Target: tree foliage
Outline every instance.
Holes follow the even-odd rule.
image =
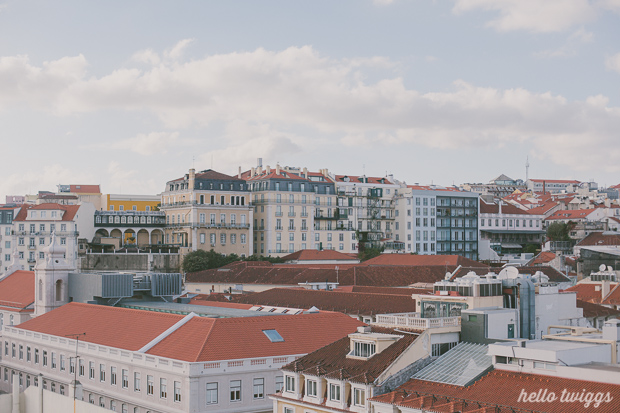
[[[235,254],[225,255],[215,252],[213,249],[209,251],[199,250],[188,253],[183,259],[182,268],[184,272],[189,273],[202,271],[207,269],[218,268],[237,261],[243,261],[244,259]],[[265,257],[254,255],[245,258],[245,261],[267,261],[273,263],[283,263],[284,259],[277,257]]]
[[[547,236],[550,240],[555,241],[566,241],[570,240],[569,235],[570,230],[572,226],[570,223],[565,223],[557,222],[549,225],[547,229]]]
[[[358,257],[361,261],[365,261],[372,258],[379,256],[382,252],[383,248],[377,248],[370,247],[361,249],[360,250],[358,254]]]

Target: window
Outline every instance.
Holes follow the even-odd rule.
[[[147,375],[147,395],[153,395],[154,393],[154,387],[153,380],[153,376],[149,375]]]
[[[117,368],[113,366],[111,368],[111,385],[116,385],[117,383]]]
[[[370,357],[375,354],[376,350],[375,343],[359,342],[355,341],[354,344],[354,354],[352,355],[359,357]]]
[[[19,360],[23,360],[23,345],[19,345]]]
[[[262,378],[257,378],[253,380],[254,394],[254,399],[264,399],[265,397],[265,379],[261,377]]]
[[[80,376],[84,376],[85,374],[85,363],[84,361],[80,359],[79,362],[79,374]]]
[[[211,383],[207,383],[206,388],[206,403],[209,404],[217,404],[218,402],[218,384],[217,382],[213,382]]]
[[[287,374],[286,379],[286,388],[285,388],[287,392],[294,392],[295,390],[295,377],[293,376],[288,376]]]
[[[241,243],[242,244],[246,244],[246,234],[242,234],[240,235]]]
[[[43,351],[43,366],[47,366],[48,362],[48,355],[47,351]],[[13,353],[13,357],[15,356]]]
[[[29,362],[31,361],[31,348],[29,345],[26,350],[26,361]],[[63,360],[63,356],[61,356],[61,369],[63,369],[63,365],[62,364]]]
[[[140,383],[141,379],[140,374],[139,372],[134,372],[134,391],[136,392],[140,392]]]
[[[275,383],[275,388],[276,392],[281,392],[283,387],[284,381],[284,380],[283,376],[276,376]]]
[[[53,352],[51,354],[51,366],[54,370],[55,369],[57,365],[56,360],[56,354],[57,353]],[[20,345],[20,350],[21,350],[21,346]],[[21,354],[21,352],[20,351],[20,356]]]
[[[329,399],[332,401],[340,401],[340,385],[330,383],[329,388]]]
[[[124,369],[122,369],[122,388],[128,388],[128,370]]]
[[[91,361],[90,363],[89,361],[89,379],[94,379],[95,375],[95,363]],[[44,365],[45,363],[45,351],[44,353]]]
[[[106,369],[105,371],[105,366],[104,364],[100,364],[100,382],[105,382],[105,375]]]
[[[231,380],[230,383],[230,400],[231,402],[240,401],[241,399],[241,380]]]
[[[358,406],[364,406],[365,404],[365,389],[355,388],[354,391],[354,404]]]
[[[317,381],[308,379],[307,381],[306,388],[307,395],[310,396],[316,397],[317,395]]]
[[[173,388],[174,386],[174,401],[176,402],[180,402],[181,400],[181,383],[178,381],[174,381]]]
[[[160,398],[167,398],[167,379],[163,378],[160,378]]]

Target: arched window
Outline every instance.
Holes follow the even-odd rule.
[[[56,297],[56,301],[62,301],[62,280],[58,280],[56,283],[56,291],[55,289]]]

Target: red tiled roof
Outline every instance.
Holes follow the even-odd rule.
[[[19,270],[0,280],[0,306],[6,307],[14,311],[22,310],[35,302],[35,277],[34,272]]]
[[[74,218],[80,207],[80,205],[64,205],[53,203],[43,203],[45,204],[33,205],[24,205],[14,219],[14,221],[26,221],[28,211],[33,210],[61,210],[65,212],[62,215],[61,221],[72,221]]]
[[[316,261],[325,260],[343,260],[352,261],[356,262],[358,259],[346,254],[333,250],[326,250],[307,249],[303,250],[300,250],[291,254],[281,257],[285,261],[305,261],[318,260]]]
[[[476,261],[457,255],[427,255],[405,254],[381,254],[381,255],[363,262],[361,265],[372,266],[376,265],[395,266],[457,266],[459,265],[473,267],[486,267],[485,265]]]
[[[587,318],[598,317],[615,317],[617,318],[620,314],[620,310],[616,310],[612,308],[601,305],[583,300],[577,299],[576,302],[577,307],[583,309],[583,316]]]
[[[321,313],[317,314],[309,314],[237,318],[226,318],[214,319],[196,316],[147,352],[149,354],[188,361],[211,361],[307,354],[333,342],[355,331],[362,323],[346,315],[338,313]],[[262,331],[274,329],[283,337],[284,341],[272,343]]]
[[[377,294],[400,295],[412,297],[412,294],[425,294],[433,291],[432,289],[412,288],[406,287],[402,288],[396,287],[365,286],[355,286],[352,285],[348,286],[340,286],[333,291],[340,292],[352,292],[372,294]]]
[[[601,304],[606,305],[620,305],[620,287],[619,289],[620,284],[619,284],[614,287],[612,287],[610,292],[601,303]]]
[[[292,315],[217,319],[195,316],[150,349],[146,354],[186,361],[195,362],[305,354],[335,341],[356,330],[362,323],[346,315],[338,313]],[[185,317],[181,315],[77,303],[69,303],[57,309],[21,324],[17,328],[63,337],[77,331],[86,333],[80,340],[86,342],[134,351],[140,349]],[[274,329],[284,338],[284,342],[272,343],[262,331]]]
[[[248,304],[285,307],[292,307],[309,309],[314,306],[320,310],[341,312],[347,314],[368,315],[413,312],[417,311],[415,300],[411,296],[397,295],[339,292],[333,291],[279,288],[275,288],[265,291],[235,297],[235,302]]]
[[[545,264],[550,262],[556,258],[557,257],[555,253],[548,251],[543,251],[526,264],[529,266],[533,266]]]
[[[592,232],[579,242],[578,241],[577,246],[607,246],[620,245],[620,234],[605,233],[599,232]]]
[[[70,185],[70,192],[76,193],[93,194],[101,194],[100,187],[99,185]]]
[[[566,289],[565,291],[577,292],[577,299],[591,303],[601,304],[603,299],[602,294],[601,287],[601,283],[579,283]],[[611,283],[611,287],[612,289],[618,285],[615,283]]]
[[[386,328],[372,326],[370,330],[374,333],[399,335],[403,337],[367,360],[351,359],[345,356],[350,352],[350,337],[345,337],[296,360],[283,367],[284,371],[304,372],[305,374],[366,384],[374,382],[417,338],[420,334],[405,333]]]
[[[438,256],[443,258],[439,265],[359,265],[338,265],[340,271],[336,271],[333,264],[328,266],[312,264],[292,264],[284,267],[280,264],[274,265],[267,262],[238,262],[227,265],[219,269],[212,269],[186,275],[186,282],[197,283],[222,283],[274,285],[292,285],[296,286],[300,283],[311,282],[337,282],[341,285],[381,286],[387,287],[408,286],[415,283],[433,283],[444,279],[446,271],[454,271],[456,265],[450,265],[450,256]],[[477,267],[489,268],[482,264],[469,260]],[[460,263],[456,258],[451,260]],[[446,267],[446,257],[449,261]]]
[[[254,306],[251,305],[225,301],[212,301],[201,299],[194,298],[190,300],[189,304],[207,306],[211,307],[230,308],[237,309],[248,310]]]
[[[578,219],[584,219],[593,212],[597,209],[587,209],[585,210],[563,210],[554,212],[553,214],[546,218],[546,220],[564,220],[569,219],[567,220]]]
[[[618,409],[618,400],[620,400],[620,385],[539,375],[494,370],[470,386],[464,387],[412,379],[395,391],[371,398],[371,400],[403,407],[419,408],[424,396],[433,395],[426,398],[425,409],[435,412],[494,412],[498,413],[511,412],[588,413],[594,411],[604,413],[616,413]],[[562,392],[580,395],[587,392],[609,394],[611,402],[603,402],[595,409],[592,402],[587,408],[584,401],[560,402]],[[549,395],[554,392],[558,399],[553,402],[527,402],[520,398],[522,391],[528,394],[540,392]],[[491,406],[496,410],[484,410]]]
[[[431,185],[407,185],[407,188],[410,188],[416,190],[425,190],[440,191],[444,191],[461,192],[459,188],[455,187],[429,186]]]
[[[522,266],[517,268],[520,274],[525,274],[533,276],[536,272],[540,271],[548,277],[550,282],[561,283],[572,281],[558,270],[550,266]],[[475,267],[461,267],[453,276],[451,280],[461,277],[472,271],[478,275],[486,275],[490,271],[498,272],[502,269],[487,267],[483,268]]]
[[[348,175],[336,175],[334,179],[338,182],[347,182],[344,180],[346,176],[349,178],[349,182],[360,183],[385,184],[394,184],[385,177],[367,177]]]
[[[545,202],[538,206],[533,208],[529,209],[529,213],[533,215],[543,215],[550,211],[552,209],[559,206],[557,202]]]

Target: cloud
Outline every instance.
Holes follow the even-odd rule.
[[[175,60],[179,59],[183,56],[185,49],[196,39],[184,39],[180,41],[174,46],[163,54],[168,58]]]
[[[602,8],[614,11],[615,12],[620,14],[620,0],[599,0],[599,6]]]
[[[119,144],[145,156],[183,143],[179,135],[188,130],[202,132],[213,126],[225,130],[221,136],[209,138],[209,150],[197,149],[198,156],[208,165],[212,158],[220,163],[247,164],[259,156],[266,158],[310,151],[321,145],[329,150],[360,144],[405,147],[413,145],[454,150],[476,148],[497,148],[517,141],[537,146],[540,156],[571,167],[598,166],[599,150],[603,147],[611,153],[619,146],[615,132],[620,129],[620,107],[611,107],[604,96],[595,96],[583,101],[570,101],[560,95],[532,92],[525,89],[499,89],[480,86],[459,80],[448,91],[423,93],[406,87],[403,78],[393,76],[399,65],[384,58],[328,60],[310,46],[275,51],[260,49],[249,52],[211,55],[185,62],[163,59],[160,63],[145,70],[132,67],[120,68],[100,77],[88,77],[84,72],[88,66],[83,56],[62,59],[39,67],[30,64],[25,57],[0,58],[0,87],[6,85],[8,92],[0,95],[0,108],[13,102],[29,102],[59,115],[76,115],[108,110],[137,112],[158,117],[165,128],[179,132],[156,132],[138,135]],[[620,70],[620,57],[614,56],[608,59],[609,69]],[[576,39],[587,40],[589,33],[577,30],[574,35]],[[377,69],[384,75],[377,81],[368,81],[367,71],[377,78]],[[55,67],[69,66],[68,74],[59,74]],[[608,171],[619,171],[620,167],[611,164],[602,166]],[[52,80],[53,87],[43,84],[42,79]],[[25,86],[16,89],[12,83]],[[575,164],[575,152],[580,158]],[[42,92],[33,85],[44,87]]]
[[[76,172],[60,164],[55,163],[40,168],[28,169],[21,169],[16,173],[5,175],[0,182],[0,194],[14,195],[35,194],[40,190],[57,191],[57,185],[62,184],[74,184],[76,179]],[[92,183],[96,182],[91,174],[80,171],[79,179],[81,183]]]
[[[608,70],[616,71],[616,72],[620,73],[620,53],[619,53],[612,56],[607,57],[606,62],[606,66]]]
[[[378,6],[383,6],[390,5],[394,3],[394,0],[373,0],[373,3]]]
[[[553,58],[558,57],[572,57],[577,55],[578,48],[584,44],[592,42],[594,37],[593,33],[587,31],[581,28],[569,36],[564,44],[560,48],[553,50],[549,50],[537,53],[536,56],[541,57]]]
[[[452,11],[457,14],[479,9],[498,13],[499,17],[489,21],[487,25],[498,31],[503,32],[518,30],[523,30],[533,32],[556,32],[566,30],[576,25],[584,24],[595,18],[597,8],[587,0],[456,0]]]
[[[117,149],[128,150],[144,156],[148,156],[156,154],[166,154],[168,149],[169,148],[179,144],[179,132],[153,132],[146,134],[139,134],[136,136],[122,141],[110,144],[106,142],[105,147],[112,149]]]
[[[136,62],[142,63],[146,63],[152,65],[158,65],[161,60],[159,55],[151,49],[146,49],[137,52],[132,56],[132,60]]]

